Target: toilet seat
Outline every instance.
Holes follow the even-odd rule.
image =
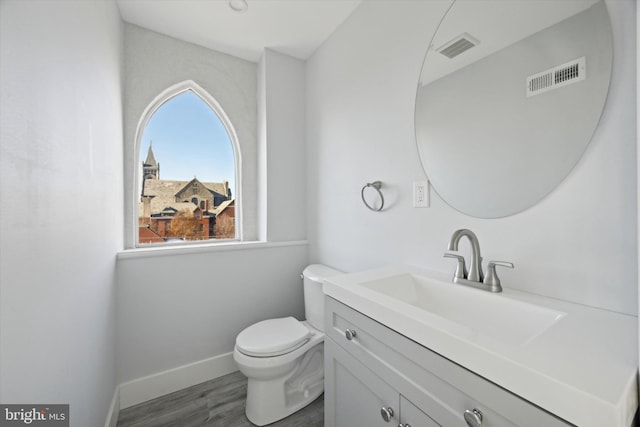
[[[270,319],[259,322],[250,326],[238,334],[236,341],[236,347],[242,353],[249,356],[258,357],[272,357],[288,353],[302,346],[309,341],[312,332],[302,323],[292,317]]]

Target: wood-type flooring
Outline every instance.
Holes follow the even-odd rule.
[[[238,371],[213,380],[178,391],[122,410],[119,415],[117,427],[252,427],[245,414],[245,406],[247,382],[246,378]],[[286,418],[269,425],[271,427],[322,427],[324,422],[324,403],[322,395],[308,406]]]

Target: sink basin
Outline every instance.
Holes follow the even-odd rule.
[[[408,304],[463,327],[467,329],[468,334],[474,335],[481,334],[514,345],[525,345],[560,320],[566,313],[541,306],[511,298],[503,294],[496,294],[415,274],[407,273],[383,278],[360,282],[360,286],[384,295],[402,303]]]

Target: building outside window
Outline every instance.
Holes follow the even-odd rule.
[[[157,244],[180,241],[205,241],[236,238],[236,232],[234,188],[236,166],[234,148],[228,130],[230,123],[223,123],[219,114],[192,89],[168,97],[149,117],[143,133],[140,156],[141,162],[139,174],[140,181],[138,215],[138,245]]]

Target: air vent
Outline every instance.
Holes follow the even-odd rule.
[[[440,47],[435,50],[451,59],[470,49],[479,44],[479,41],[467,33],[463,33],[446,43]]]
[[[586,76],[585,56],[536,74],[527,77],[527,97],[533,96],[571,84],[584,80]]]

